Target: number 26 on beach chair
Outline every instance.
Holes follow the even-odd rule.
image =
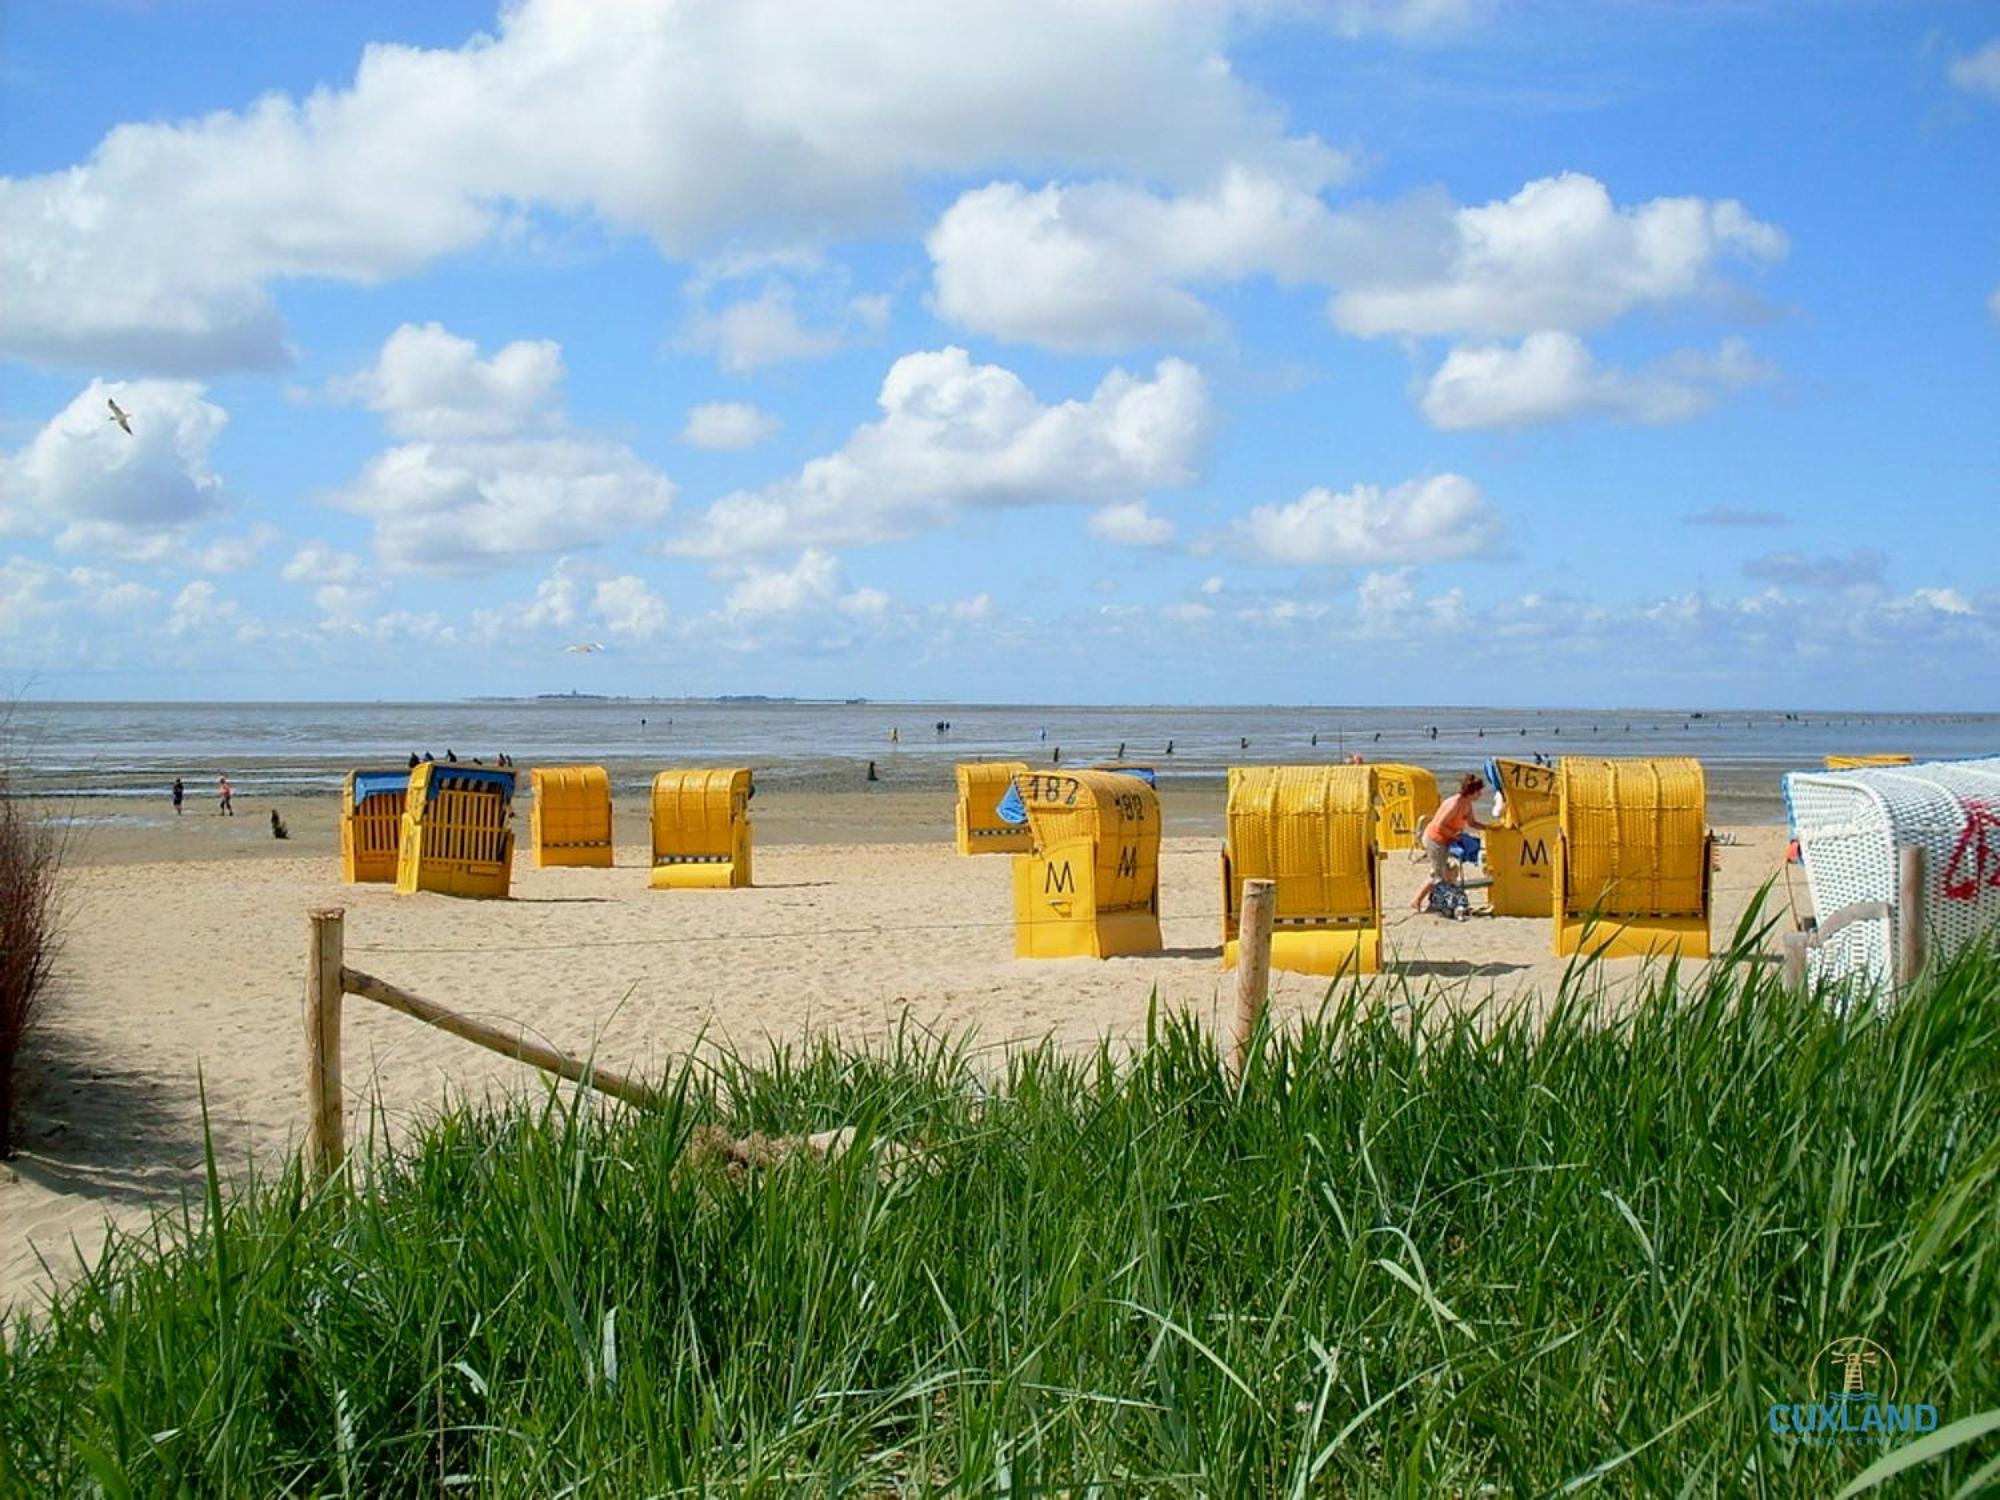
[[[1377,973],[1381,968],[1381,913],[1375,782],[1379,767],[1314,765],[1293,767],[1238,767],[1229,769],[1225,843],[1222,854],[1224,967],[1236,964],[1242,883],[1249,878],[1276,881],[1271,957],[1272,968],[1312,974]]]
[[[1385,762],[1374,765],[1375,793],[1380,805],[1377,839],[1378,847],[1384,851],[1414,849],[1425,823],[1440,805],[1437,779],[1431,771],[1417,766]]]
[[[1074,773],[1028,772],[1014,777],[1014,791],[1026,815],[1033,852],[1016,856],[1013,865],[1015,955],[1022,958],[1108,957],[1157,952],[1161,946],[1158,894],[1161,821],[1157,791],[1136,777],[1116,772],[1085,770]]]

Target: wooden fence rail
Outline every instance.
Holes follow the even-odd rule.
[[[343,999],[347,994],[371,1000],[477,1045],[636,1105],[646,1106],[656,1101],[655,1090],[632,1079],[603,1069],[525,1036],[453,1011],[365,973],[344,966],[344,908],[315,910],[309,914],[309,958],[305,997],[306,1087],[308,1106],[306,1161],[310,1176],[322,1180],[337,1171],[344,1161],[344,1107],[341,1070],[341,1026]]]
[[[648,1086],[529,1038],[462,1014],[344,964],[344,908],[310,911],[304,1014],[307,1112],[306,1165],[312,1179],[321,1181],[340,1170],[345,1158],[341,1023],[345,996],[370,1000],[494,1052],[641,1107],[657,1102],[657,1092]],[[1276,884],[1268,880],[1245,880],[1239,932],[1237,1006],[1231,1046],[1225,1060],[1232,1077],[1240,1079],[1266,1002]]]

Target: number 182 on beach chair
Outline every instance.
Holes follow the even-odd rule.
[[[1016,775],[1010,807],[1024,809],[1033,845],[1032,853],[1014,857],[1013,879],[1016,956],[1021,958],[1110,957],[1159,951],[1161,944],[1158,898],[1161,819],[1157,792],[1143,780],[1120,772],[1085,770],[1074,773],[1029,772]]]

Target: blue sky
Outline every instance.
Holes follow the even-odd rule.
[[[1950,710],[1991,708],[2000,684],[2000,7],[1982,4],[1443,0],[791,5],[759,0],[263,5],[244,0],[9,5],[0,94],[0,685],[16,695],[103,698],[452,697],[503,692],[727,693],[1061,701],[1635,704]]]

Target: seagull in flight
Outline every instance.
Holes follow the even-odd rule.
[[[107,419],[117,423],[129,436],[132,431],[129,415],[115,400],[108,398],[107,402],[111,416]]]
[[[605,646],[600,642],[574,643],[563,648],[564,654],[590,654],[604,650]]]

